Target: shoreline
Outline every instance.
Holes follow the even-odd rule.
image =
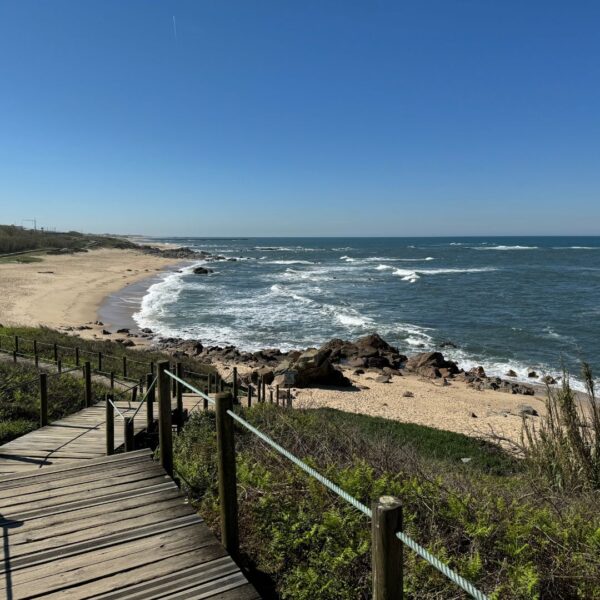
[[[42,263],[0,265],[0,280],[3,288],[12,290],[0,300],[0,324],[43,325],[89,339],[119,340],[130,339],[140,350],[152,344],[161,347],[161,336],[141,332],[133,317],[148,289],[168,273],[190,263],[190,259],[165,258],[135,250],[95,250],[85,254],[43,257]],[[519,439],[522,423],[519,405],[531,405],[540,416],[545,413],[545,387],[527,382],[536,389],[534,396],[473,389],[461,380],[435,380],[404,370],[391,375],[389,384],[376,381],[381,370],[367,368],[361,375],[339,364],[354,385],[353,390],[322,387],[294,388],[295,406],[307,407],[326,406],[342,410],[424,425],[477,437],[488,437],[491,429],[512,439]],[[197,357],[211,363],[226,375],[234,363],[220,360],[218,355]],[[182,341],[163,348],[172,354],[181,350]],[[128,331],[116,335],[116,329],[130,329],[139,333],[131,336]],[[110,335],[104,334],[105,328],[110,329]]]
[[[0,323],[8,325],[44,326],[60,330],[71,330],[84,324],[93,324],[91,329],[76,331],[80,336],[88,338],[97,335],[102,326],[97,324],[99,310],[111,295],[121,293],[130,286],[151,278],[169,268],[175,268],[182,263],[181,259],[168,258],[147,254],[139,250],[99,249],[83,253],[60,255],[43,255],[40,262],[28,263],[0,263],[0,282],[3,292],[0,302]]]

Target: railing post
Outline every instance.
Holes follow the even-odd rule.
[[[87,360],[84,365],[85,394],[85,406],[89,408],[92,404],[92,399],[91,376],[91,363]]]
[[[276,395],[275,393],[276,399],[276,405],[279,406],[280,402],[280,390],[279,385],[276,385]]]
[[[17,354],[19,353],[19,337],[20,336],[16,335],[14,337],[14,353]]]
[[[128,373],[127,364],[127,357],[128,356],[124,355],[122,361],[123,373],[123,377],[126,378]]]
[[[262,401],[265,402],[266,402],[266,380],[264,376],[262,379]]]
[[[159,431],[160,461],[161,465],[170,476],[173,477],[172,433],[171,394],[171,390],[170,379],[166,372],[169,368],[169,361],[162,361],[157,364],[158,370],[158,393]]]
[[[138,389],[137,385],[131,389],[132,393],[130,402],[134,404],[137,400],[137,393]]]
[[[13,361],[16,365],[17,361],[17,352],[15,349],[13,352]]]
[[[80,351],[79,347],[76,347],[75,350],[75,364],[78,368],[80,365]]]
[[[269,390],[269,400],[270,404],[273,404],[274,401],[273,390],[271,387]]]
[[[257,403],[260,403],[261,401],[261,389],[262,385],[261,384],[261,380],[259,376],[257,379]]]
[[[113,398],[111,394],[107,394],[105,397],[106,403],[106,415],[105,419],[106,433],[106,455],[109,456],[114,453],[114,408],[111,402],[112,398]]]
[[[102,371],[103,364],[103,360],[102,352],[98,352],[98,371]]]
[[[250,383],[248,384],[247,401],[247,406],[250,408],[252,404],[252,384]]]
[[[233,399],[234,403],[238,404],[238,374],[237,367],[233,367],[232,384],[232,389]]]
[[[150,372],[154,377],[155,373],[155,364],[152,360],[149,364],[150,366]]]
[[[177,417],[177,430],[179,434],[183,426],[183,401],[182,396],[183,392],[183,388],[182,383],[176,382],[176,395]],[[182,363],[178,361],[176,364],[176,376],[182,379],[183,377],[183,367]]]
[[[47,379],[47,373],[40,373],[40,426],[43,427],[48,424],[48,402]]]
[[[58,348],[57,343],[53,343],[53,358],[55,363],[59,362],[58,361]]]
[[[115,385],[115,375],[113,371],[111,371],[110,374],[110,388],[113,389],[114,389]]]
[[[37,345],[37,341],[35,338],[33,341],[34,361],[35,366],[38,367],[39,363],[38,349]]]
[[[212,376],[210,372],[209,372],[207,376],[207,392],[205,393],[209,394],[212,393]]]
[[[155,399],[155,386],[152,385],[154,378],[152,373],[148,373],[146,378],[147,384],[146,406],[147,410],[146,428],[149,433],[153,428],[154,423],[153,406]]]
[[[57,367],[57,371],[59,374],[62,373],[62,362],[61,360],[57,360],[56,363]]]
[[[221,529],[222,542],[227,551],[234,557],[238,554],[239,546],[238,513],[235,452],[234,429],[233,419],[226,413],[233,408],[231,393],[217,393],[215,397],[216,415],[217,451]]]
[[[203,410],[206,411],[208,410],[208,400],[205,398],[203,398]],[[203,391],[207,396],[209,392],[208,390],[208,387],[205,387]]]
[[[125,452],[129,452],[134,450],[134,419],[131,417],[124,417],[124,446]]]
[[[171,378],[172,390],[172,396],[176,397],[177,391],[177,384],[176,380]],[[176,369],[176,364],[174,364],[169,367],[172,373],[175,373]]]
[[[399,499],[392,496],[384,496],[372,504],[372,562],[373,600],[402,600],[403,592],[402,543],[395,534],[402,530],[402,507]]]

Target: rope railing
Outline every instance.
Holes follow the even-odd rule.
[[[242,426],[255,435],[265,443],[338,496],[371,519],[373,518],[373,511],[322,474],[276,442],[232,410],[228,409],[225,413]],[[403,531],[394,533],[399,540],[458,586],[477,600],[488,600],[487,596],[472,584],[414,540]],[[212,404],[216,404],[216,401],[193,386],[165,369],[165,374]]]
[[[156,376],[148,388],[146,392],[140,401],[139,405],[131,417],[131,418],[135,418],[139,411],[146,401],[151,392],[153,391],[157,382],[158,378],[158,376]]]

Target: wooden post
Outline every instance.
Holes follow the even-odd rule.
[[[270,404],[273,404],[273,390],[271,387],[269,390],[269,400]]]
[[[108,456],[114,454],[114,407],[110,401],[114,397],[109,393],[106,397],[106,415],[105,419],[106,433],[106,455]]]
[[[238,404],[238,376],[237,367],[233,367],[232,384],[232,389],[233,399],[234,403]]]
[[[57,363],[57,371],[59,374],[62,373],[62,362],[61,360],[57,360],[56,365]]]
[[[137,390],[138,392],[137,384],[136,386],[132,388],[132,392],[131,403],[135,403],[137,399]]]
[[[263,376],[262,381],[262,401],[265,402],[266,402],[266,380]]]
[[[208,400],[205,398],[203,398],[203,410],[206,411],[208,410]],[[208,395],[208,387],[205,387],[204,390],[203,390],[206,395]]]
[[[234,427],[233,419],[226,413],[233,408],[231,393],[218,393],[215,395],[216,411],[217,452],[221,526],[222,542],[227,551],[234,557],[238,554],[239,546],[238,513],[235,454]]]
[[[250,383],[248,384],[247,403],[248,407],[250,408],[252,404],[252,384]]]
[[[115,380],[115,376],[113,371],[111,371],[110,374],[110,385],[111,389],[114,389]]]
[[[102,371],[103,364],[102,357],[102,352],[98,352],[98,371]]]
[[[92,398],[91,375],[91,365],[89,361],[86,361],[84,365],[85,394],[85,406],[89,408],[92,404]]]
[[[213,393],[212,392],[212,376],[209,372],[207,378],[207,394]]]
[[[76,347],[75,350],[75,364],[77,367],[80,366],[80,351],[79,347]]]
[[[262,385],[260,377],[257,380],[257,403],[260,403],[261,401],[261,393]]]
[[[172,431],[171,398],[171,392],[170,377],[165,373],[169,368],[169,361],[162,361],[157,364],[158,370],[158,397],[159,429],[160,461],[161,465],[165,470],[169,476],[173,477]]]
[[[47,373],[40,373],[40,426],[43,427],[48,424],[48,402],[47,379]]]
[[[134,419],[131,417],[124,417],[124,446],[125,452],[129,452],[134,450]]]
[[[169,378],[171,379],[172,387],[172,396],[176,397],[177,391],[177,383],[175,379]],[[175,364],[171,366],[170,367],[171,372],[175,373],[176,369],[176,364]]]
[[[147,390],[146,399],[147,417],[146,428],[149,433],[153,428],[154,421],[153,408],[153,404],[155,400],[155,386],[152,386],[153,381],[154,377],[152,373],[148,373],[146,377],[146,384]]]
[[[54,362],[57,363],[58,361],[58,348],[57,343],[54,343],[53,346],[53,354]]]
[[[176,382],[176,395],[177,417],[177,433],[181,432],[183,425],[183,401],[182,396],[183,392],[183,388],[182,383]],[[176,376],[183,380],[183,366],[181,362],[176,362]]]
[[[17,354],[19,353],[19,337],[20,336],[16,335],[14,337],[14,353]],[[16,360],[15,361],[16,363]]]
[[[373,503],[372,510],[373,514],[372,521],[372,566],[373,588],[373,600],[401,600],[403,596],[402,543],[395,534],[402,530],[402,507],[399,499],[392,496],[383,496]]]
[[[291,390],[292,389],[288,388],[287,393],[287,408],[292,408],[292,399]]]
[[[38,367],[39,363],[38,349],[37,344],[37,340],[34,339],[33,341],[34,361],[36,367]]]
[[[17,351],[15,351],[17,350],[13,351],[13,362],[16,363],[17,363]]]
[[[126,378],[128,373],[127,364],[127,357],[128,356],[124,355],[122,361],[123,373],[123,377]]]
[[[150,366],[150,372],[153,376],[155,373],[155,364],[152,360],[149,364]]]
[[[276,403],[278,407],[280,403],[280,396],[279,385],[276,385]]]

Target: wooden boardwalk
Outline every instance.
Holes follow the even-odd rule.
[[[59,599],[123,599],[128,600],[179,599],[251,600],[261,598],[202,520],[189,505],[173,481],[153,459],[150,449],[105,456],[105,406],[100,403],[0,446],[0,526],[3,539],[0,548],[0,598],[11,600],[30,598]],[[123,421],[118,416],[115,420],[115,447],[123,443]],[[146,419],[143,407],[136,418],[136,431],[145,426]],[[134,410],[125,401],[117,405],[126,416]],[[191,400],[184,399],[185,408],[192,409]]]
[[[174,483],[159,465],[153,462],[149,449],[133,452],[0,477],[0,523],[3,539],[0,567],[0,596],[9,599],[42,598],[51,599],[122,599],[187,598],[252,599],[260,597],[201,519],[185,501]]]
[[[28,470],[53,465],[60,465],[66,462],[103,457],[106,453],[105,405],[104,401],[24,435],[12,441],[0,446],[0,475]],[[122,446],[124,441],[123,420],[115,413],[114,425],[115,441],[115,448]],[[124,401],[120,401],[115,404],[125,416],[131,415],[137,406]],[[145,415],[142,407],[135,420],[135,431],[138,432],[145,427]]]

